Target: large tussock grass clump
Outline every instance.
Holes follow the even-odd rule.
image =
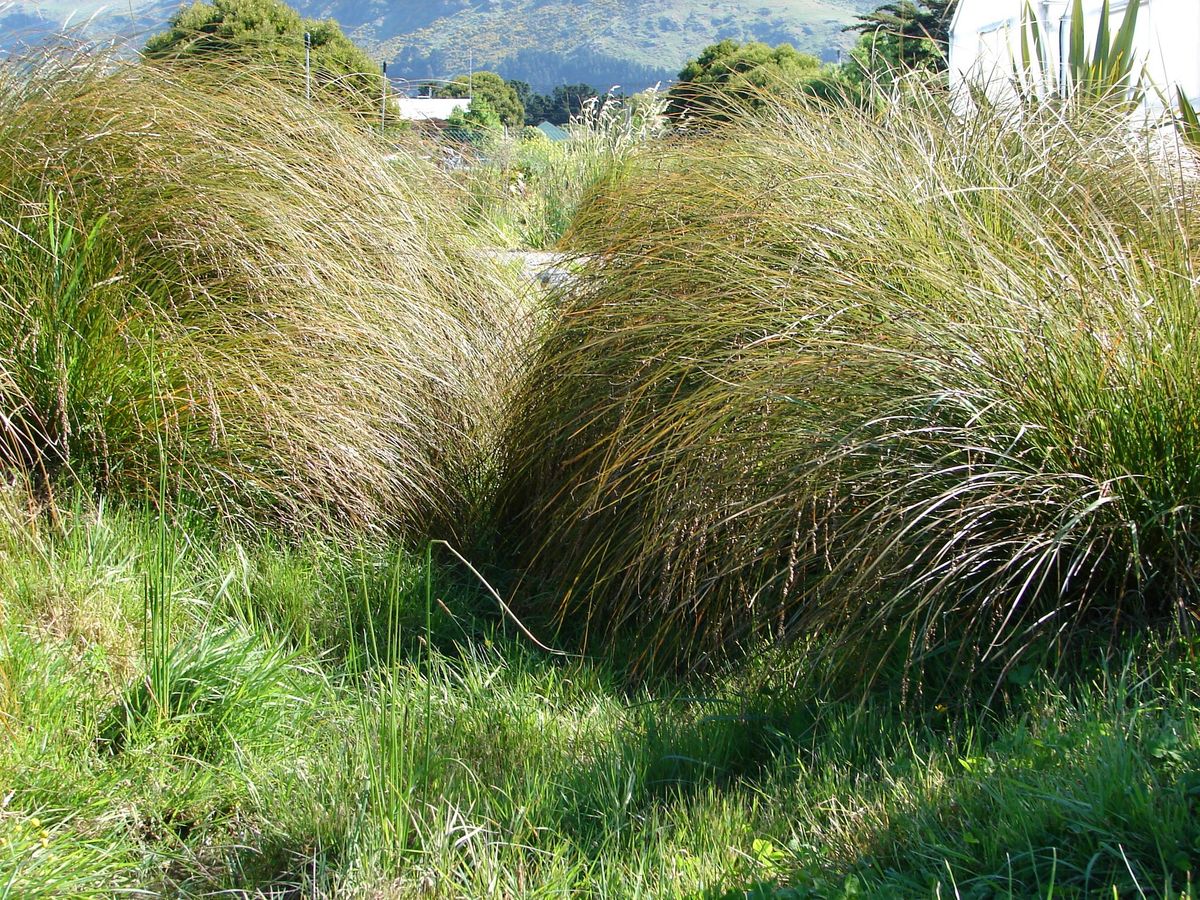
[[[643,662],[695,662],[750,638],[823,634],[850,640],[846,661],[870,669],[892,648],[917,657],[937,646],[964,661],[1008,660],[1093,613],[1108,621],[1123,613],[1194,614],[1197,607],[1197,502],[1200,498],[1200,389],[1195,186],[1171,171],[1114,113],[1046,108],[1022,121],[997,110],[960,120],[939,97],[919,93],[896,99],[884,114],[789,105],[710,137],[645,155],[582,211],[574,227],[576,245],[587,260],[521,396],[510,432],[506,507],[532,569],[562,591],[561,619],[596,640],[619,636],[640,642]]]
[[[0,461],[48,489],[67,476],[127,495],[157,494],[165,470],[171,495],[187,495],[229,517],[303,525],[435,528],[462,520],[486,462],[495,404],[506,389],[517,310],[510,287],[461,245],[458,206],[438,172],[412,152],[386,157],[384,146],[334,111],[305,105],[263,73],[229,67],[159,67],[74,58],[0,70]]]

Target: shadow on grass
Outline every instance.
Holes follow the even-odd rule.
[[[707,900],[857,896],[1066,897],[1109,896],[1189,896],[1200,872],[1200,678],[1183,642],[1176,640],[1108,665],[1102,656],[1070,661],[1071,672],[1021,674],[998,691],[981,681],[967,688],[956,711],[941,703],[899,702],[898,691],[881,691],[861,702],[821,701],[811,693],[760,686],[739,697],[666,699],[629,708],[630,729],[611,755],[565,777],[557,828],[582,846],[599,846],[607,835],[664,810],[686,810],[695,800],[744,791],[793,810],[773,816],[773,833],[745,848],[744,880],[730,870],[732,885],[693,896]],[[852,834],[818,810],[826,803],[869,810]]]

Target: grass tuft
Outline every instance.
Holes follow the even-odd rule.
[[[240,740],[262,743],[280,727],[283,716],[282,706],[288,702],[287,686],[288,656],[264,646],[258,636],[231,629],[214,631],[175,645],[164,660],[171,674],[166,686],[153,684],[153,671],[131,685],[99,725],[100,744],[116,753],[148,734],[161,741],[166,733],[178,743],[178,752],[192,758],[216,762]]]
[[[911,659],[947,654],[970,668],[993,659],[1005,664],[1069,631],[1084,616],[1109,624],[1137,614],[1191,620],[1197,602],[1196,512],[1200,499],[1195,186],[1164,167],[1115,112],[1043,109],[1021,121],[996,108],[962,121],[942,96],[910,86],[877,111],[788,103],[715,134],[646,153],[580,212],[572,232],[581,267],[519,398],[509,427],[506,508],[525,563],[562,599],[554,614],[593,646],[631,634],[644,666],[695,662],[726,654],[748,638],[822,633],[838,638],[846,664],[871,677],[894,650]]]
[[[44,494],[66,479],[129,497],[156,498],[160,469],[169,472],[168,497],[184,496],[232,521],[272,521],[293,529],[321,525],[451,532],[472,514],[489,459],[494,409],[509,377],[520,312],[509,283],[464,244],[455,190],[415,151],[390,154],[349,118],[299,101],[262,73],[232,65],[183,68],[71,55],[4,65],[0,75],[0,461]]]

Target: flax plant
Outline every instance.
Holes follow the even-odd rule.
[[[1064,52],[1061,81],[1054,74],[1054,66],[1031,3],[1026,4],[1022,21],[1020,66],[1015,73],[1026,97],[1041,96],[1095,103],[1140,103],[1146,92],[1145,66],[1139,67],[1135,51],[1136,30],[1142,0],[1132,0],[1126,6],[1120,25],[1114,34],[1111,29],[1109,0],[1102,2],[1096,36],[1089,50],[1082,0],[1074,0],[1071,8],[1069,40]]]
[[[1178,130],[1187,142],[1194,147],[1200,147],[1200,116],[1188,97],[1181,88],[1177,88],[1178,111],[1177,124]]]
[[[580,213],[573,234],[582,269],[517,401],[509,431],[505,507],[524,562],[563,599],[551,611],[590,646],[632,640],[642,667],[696,663],[726,655],[747,638],[827,635],[839,661],[869,677],[895,651],[914,661],[938,653],[972,668],[993,658],[1005,664],[1090,620],[1112,625],[1138,613],[1191,620],[1197,609],[1196,503],[1200,497],[1200,452],[1195,187],[1159,165],[1115,109],[1046,106],[1021,117],[997,108],[960,120],[942,95],[909,86],[872,111],[791,102],[700,140],[646,154]]]

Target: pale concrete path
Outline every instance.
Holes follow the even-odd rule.
[[[499,262],[521,266],[524,277],[529,281],[548,288],[558,287],[570,278],[570,271],[564,266],[567,258],[564,254],[549,251],[489,249],[482,251],[485,255]]]

